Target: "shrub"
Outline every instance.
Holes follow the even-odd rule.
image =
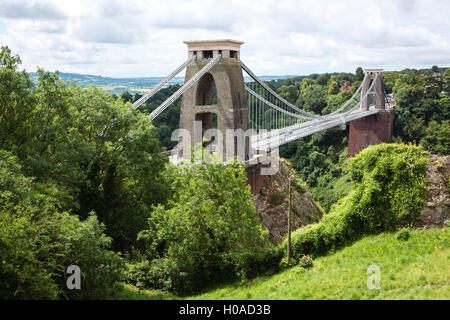
[[[306,269],[311,268],[313,265],[313,260],[310,256],[306,255],[304,255],[299,259],[298,264],[299,266]]]
[[[247,253],[260,251],[267,246],[267,240],[257,215],[244,168],[236,163],[224,165],[221,161],[177,168],[178,172],[172,186],[174,196],[165,207],[161,205],[155,208],[148,222],[148,229],[141,232],[139,238],[145,241],[147,259],[151,260],[152,279],[148,281],[159,288],[163,288],[180,294],[196,292],[213,284],[239,278],[244,278],[256,272],[258,263],[271,255],[270,253],[253,256]]]
[[[268,200],[269,203],[271,207],[275,207],[278,206],[283,203],[284,200],[286,196],[285,192],[276,191],[269,195]]]
[[[178,265],[176,261],[165,258],[155,259],[150,262],[146,260],[128,264],[125,274],[125,281],[140,288],[155,288],[182,294],[196,292],[219,283],[231,282],[240,280],[245,281],[266,273],[279,271],[279,267],[278,263],[282,257],[283,253],[278,247],[272,247],[251,252],[244,252],[223,254],[220,260],[215,261],[206,267],[198,267],[195,272],[186,272],[186,267],[182,264]],[[203,278],[208,275],[208,282]]]
[[[34,209],[21,206],[3,207],[0,211],[0,254],[1,258],[0,267],[0,298],[5,299],[54,299],[58,298],[79,299],[102,299],[108,297],[115,283],[121,280],[122,262],[119,255],[107,250],[112,240],[103,234],[103,227],[94,215],[82,222],[75,216],[66,213],[50,212],[50,214],[39,212]],[[66,270],[69,265],[76,265],[80,267],[81,275],[81,290],[68,290],[66,284],[67,275]]]
[[[283,255],[283,250],[279,247],[271,247],[257,250],[231,254],[227,256],[225,254],[223,261],[225,269],[233,270],[233,273],[230,275],[232,279],[236,278],[240,280],[247,280],[268,272],[275,272],[279,270],[279,262]]]
[[[396,238],[399,240],[408,241],[411,235],[411,234],[410,230],[406,228],[401,228],[396,234]]]
[[[291,257],[289,263],[287,257],[284,257],[280,260],[279,265],[279,269],[281,270],[285,270],[290,268],[296,265],[298,261],[296,261],[296,260],[292,258]]]
[[[427,195],[426,178],[426,169],[428,161],[428,154],[419,147],[412,145],[390,144],[381,144],[367,148],[359,153],[350,163],[350,172],[352,179],[352,191],[345,197],[332,206],[329,214],[325,215],[319,223],[311,224],[292,232],[292,255],[298,259],[303,254],[315,256],[327,253],[367,234],[374,234],[385,231],[390,231],[405,226],[412,226],[416,221]],[[287,239],[283,243],[284,248],[287,244]]]
[[[121,279],[122,261],[118,255],[108,250],[112,240],[103,234],[104,226],[99,223],[96,216],[92,215],[84,221],[80,221],[77,217],[64,212],[59,212],[54,197],[43,194],[37,192],[31,180],[22,175],[20,166],[16,163],[16,159],[6,152],[0,151],[0,168],[9,168],[5,170],[0,170],[0,299],[49,299],[66,298],[73,299],[104,298],[108,296],[114,284]],[[81,273],[81,290],[68,290],[66,284],[67,275],[66,270],[69,265],[79,265]]]
[[[72,299],[104,299],[110,297],[113,291],[115,284],[122,280],[123,275],[124,263],[118,254],[108,250],[111,247],[112,239],[104,234],[105,226],[99,222],[96,216],[92,214],[84,221],[79,221],[78,217],[64,213],[59,222],[59,230],[56,241],[63,244],[64,248],[61,255],[58,259],[63,271],[70,265],[76,265],[80,267],[81,275],[81,290],[68,290],[66,286],[66,275],[64,273],[60,279],[60,287],[64,288],[63,296]]]
[[[393,230],[400,226],[413,225],[419,216],[427,195],[426,174],[428,155],[422,148],[413,145],[393,144],[381,144],[376,146],[372,146],[364,150],[351,162],[350,169],[353,184],[352,188],[356,194],[354,210],[363,223],[361,232],[369,233],[380,232],[386,230]]]

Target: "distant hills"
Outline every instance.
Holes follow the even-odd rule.
[[[125,78],[120,78],[104,77],[97,75],[93,75],[73,73],[68,73],[60,72],[59,75],[63,81],[72,81],[77,85],[85,87],[91,84],[101,87],[105,91],[115,94],[119,94],[125,91],[132,93],[140,93],[142,94],[147,92],[165,78],[163,77],[147,77]],[[295,77],[295,75],[285,75],[281,76],[260,76],[259,78],[266,81],[285,79],[291,77]],[[181,85],[184,81],[184,76],[172,78],[168,85]],[[33,80],[36,80],[37,74],[31,71],[30,75]],[[244,77],[244,81],[247,82],[252,81],[251,77]]]

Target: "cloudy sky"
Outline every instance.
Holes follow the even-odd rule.
[[[286,0],[186,1],[166,0],[150,1],[88,0],[66,1],[0,0],[0,45],[6,45],[22,57],[23,65],[28,71],[35,71],[37,66],[52,71],[73,72],[118,77],[165,76],[185,60],[188,54],[183,40],[218,39],[234,39],[246,42],[241,49],[241,58],[257,75],[287,75],[342,71],[353,72],[357,66],[382,68],[389,70],[430,67],[435,64],[441,66],[450,66],[450,0],[381,0],[373,1],[357,0],[328,1],[322,0],[294,1]]]

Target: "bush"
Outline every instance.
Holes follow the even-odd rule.
[[[410,230],[406,228],[401,228],[396,234],[396,238],[399,240],[408,241],[411,235],[411,234]]]
[[[151,261],[152,278],[148,281],[155,286],[180,294],[196,292],[213,284],[249,276],[257,272],[259,261],[270,260],[271,253],[249,254],[263,249],[269,244],[257,215],[255,205],[248,185],[244,167],[236,163],[224,165],[221,161],[192,166],[178,167],[172,187],[174,196],[165,207],[161,205],[155,208],[148,222],[148,229],[141,232],[139,238],[145,241],[147,259]]]
[[[59,283],[64,290],[64,296],[70,299],[104,299],[111,296],[115,284],[122,280],[123,275],[124,263],[118,254],[108,250],[111,247],[112,239],[104,234],[105,226],[98,221],[97,217],[92,213],[88,219],[81,222],[75,215],[63,214],[59,222],[60,228],[57,241],[64,244],[64,250],[61,257],[61,264],[63,269],[70,265],[76,265],[80,267],[81,273],[81,290],[68,290],[66,287],[66,274]]]
[[[303,268],[308,269],[312,267],[313,265],[313,260],[310,256],[306,255],[303,255],[299,260],[298,265]]]
[[[0,298],[5,299],[54,299],[58,298],[79,299],[102,299],[108,297],[115,283],[121,280],[122,262],[119,255],[107,250],[112,240],[103,234],[103,227],[94,215],[82,223],[76,216],[54,212],[50,214],[44,214],[33,209],[20,206],[14,207],[3,207],[0,211],[0,255],[2,260],[0,264]],[[67,277],[66,270],[69,265],[76,265],[80,267],[81,275],[81,290],[68,290],[66,284]]]
[[[284,257],[280,260],[279,265],[279,269],[281,270],[285,270],[290,268],[296,265],[298,261],[296,261],[296,260],[292,258],[291,257],[289,263],[287,257]]]
[[[77,217],[64,212],[59,212],[54,197],[43,194],[37,192],[31,180],[23,176],[15,158],[0,149],[0,200],[0,299],[52,299],[63,298],[76,299],[103,298],[108,297],[114,284],[121,279],[122,261],[118,255],[108,250],[112,240],[103,234],[104,226],[99,223],[95,215],[91,215],[86,221],[80,221]],[[68,290],[66,284],[67,277],[66,270],[69,265],[76,265],[80,267],[81,275],[81,290]],[[23,194],[22,190],[28,190]]]
[[[279,271],[278,263],[282,257],[283,253],[278,247],[273,247],[250,252],[231,253],[222,255],[220,260],[215,261],[206,267],[196,269],[197,272],[187,272],[184,265],[179,265],[174,261],[167,258],[154,259],[150,262],[146,260],[128,264],[125,274],[125,281],[140,288],[155,288],[182,294],[197,292],[208,287],[221,283],[236,281],[246,281],[255,277],[271,272],[275,272]],[[208,274],[208,282],[203,278]]]
[[[279,262],[283,255],[283,250],[279,247],[271,247],[257,250],[231,254],[227,256],[224,256],[223,262],[226,269],[233,270],[231,277],[232,279],[236,278],[240,280],[246,280],[251,279],[268,272],[275,272],[279,270]]]
[[[297,259],[303,254],[318,256],[340,247],[367,234],[374,234],[386,231],[390,231],[405,226],[412,226],[416,221],[427,195],[426,178],[426,169],[428,161],[428,154],[419,147],[412,145],[390,144],[381,144],[367,148],[359,153],[352,161],[350,165],[350,172],[352,179],[352,191],[345,197],[339,200],[331,209],[329,214],[325,215],[319,223],[308,225],[297,230],[292,233],[292,255]],[[287,244],[287,239],[283,243],[284,248]]]

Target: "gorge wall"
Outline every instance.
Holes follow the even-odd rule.
[[[279,169],[276,174],[263,176],[263,183],[261,189],[255,196],[257,210],[264,229],[269,230],[269,238],[276,243],[280,243],[287,233],[288,211],[289,194],[288,187],[290,175],[294,179],[291,184],[292,188],[292,211],[291,229],[292,231],[302,226],[319,221],[324,213],[320,205],[316,203],[304,184],[297,175],[287,160],[280,158]]]
[[[443,226],[446,221],[450,219],[450,195],[449,191],[450,179],[450,156],[444,156],[430,155],[430,156],[427,168],[427,178],[428,194],[416,226],[418,228],[430,228]]]

